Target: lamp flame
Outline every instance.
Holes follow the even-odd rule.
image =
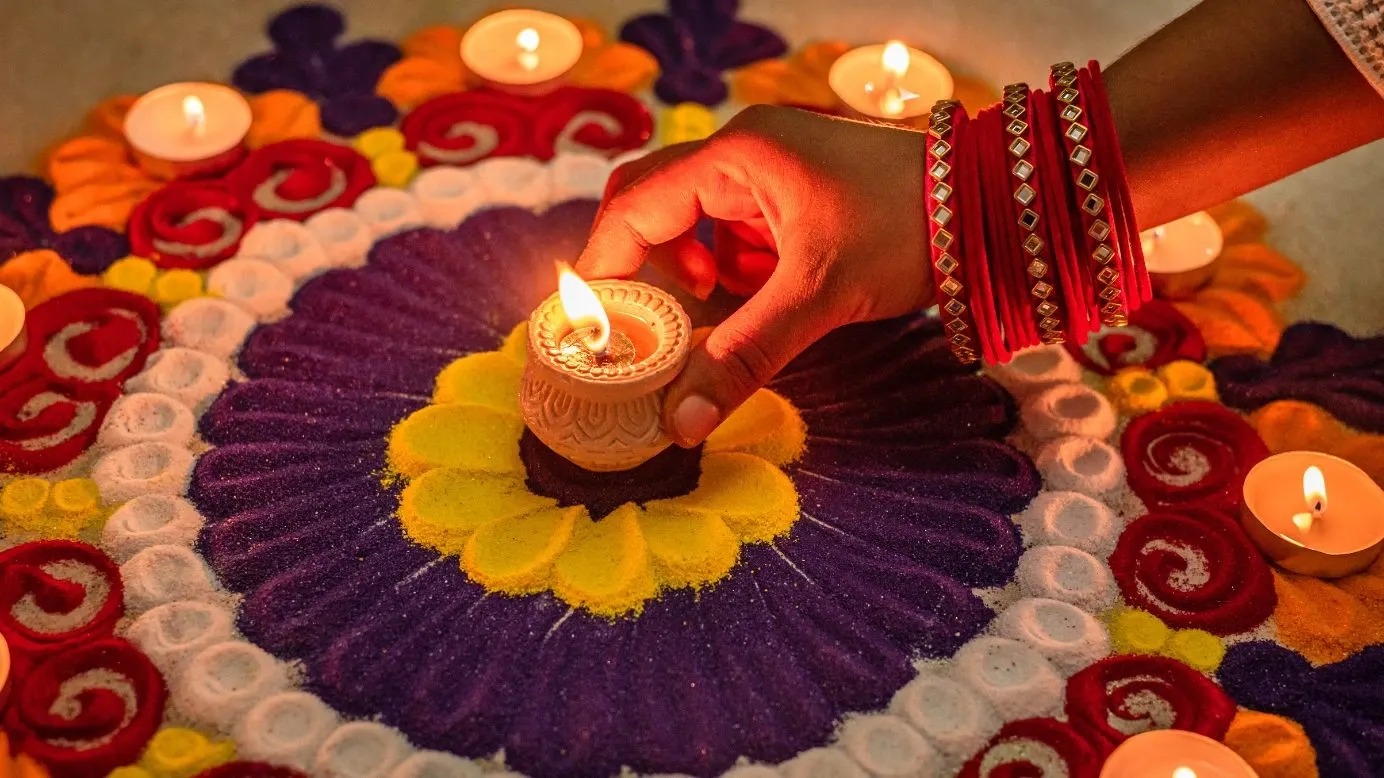
[[[520,50],[517,56],[517,60],[522,68],[527,71],[532,71],[536,69],[539,61],[537,52],[540,42],[540,37],[537,30],[531,27],[522,29],[516,36],[516,44]]]
[[[909,68],[911,59],[908,47],[899,41],[891,41],[885,47],[882,53],[882,63],[884,70],[896,79],[905,75]]]
[[[1305,533],[1311,528],[1314,522],[1321,519],[1327,507],[1327,497],[1324,476],[1321,470],[1315,466],[1310,466],[1304,471],[1303,480],[1304,500],[1310,511],[1296,514],[1291,518],[1299,530]]]
[[[1183,766],[1175,769],[1172,774],[1172,778],[1198,778],[1197,773],[1190,767]]]
[[[866,92],[879,92],[878,101],[880,112],[886,117],[897,117],[902,115],[905,109],[905,98],[897,83],[909,69],[911,57],[907,46],[898,41],[892,41],[883,48],[881,59],[884,76],[882,87],[877,88],[872,84],[866,84]]]
[[[189,95],[183,98],[182,106],[184,118],[189,131],[198,136],[202,135],[205,131],[206,118],[204,105],[200,98],[195,95]]]
[[[564,312],[574,330],[586,327],[594,328],[595,332],[586,338],[585,344],[592,352],[603,354],[609,345],[610,337],[610,320],[595,292],[567,264],[558,262],[559,282],[559,299]]]

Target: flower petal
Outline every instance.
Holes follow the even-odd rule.
[[[315,96],[320,94],[323,86],[311,67],[311,62],[297,56],[276,52],[270,52],[249,58],[236,67],[232,74],[232,84],[241,91],[254,95],[273,90],[292,90]]]
[[[479,405],[457,404],[427,406],[396,425],[389,438],[389,458],[392,467],[403,476],[416,477],[435,468],[457,468],[473,472],[503,474],[522,474],[523,465],[519,457],[518,440],[523,431],[523,419],[517,414]]]
[[[646,14],[631,19],[624,24],[620,31],[620,40],[637,46],[649,52],[665,72],[682,68],[687,62],[688,52],[682,42],[680,27],[671,17],[661,14]]]
[[[53,189],[41,179],[33,176],[9,176],[0,179],[0,262],[23,251],[42,247],[53,235],[49,222],[49,210],[54,197]]]
[[[1267,221],[1260,212],[1246,201],[1237,199],[1222,204],[1207,210],[1222,231],[1226,246],[1239,244],[1260,242],[1268,227]]]
[[[1212,358],[1230,354],[1247,353],[1268,354],[1275,348],[1283,329],[1283,320],[1270,302],[1257,295],[1231,289],[1213,288],[1201,291],[1194,300],[1174,303],[1178,310],[1195,324],[1205,342],[1208,354]]]
[[[326,100],[321,107],[321,119],[324,129],[328,132],[341,137],[352,137],[368,130],[380,127],[391,127],[397,120],[400,114],[394,104],[385,98],[371,93],[365,94],[346,94]]]
[[[70,291],[100,285],[97,278],[77,275],[55,251],[44,249],[21,253],[0,266],[0,284],[9,287],[19,295],[27,310],[46,301]]]
[[[776,465],[783,465],[795,460],[803,453],[806,441],[806,428],[798,412],[787,400],[770,390],[762,389],[756,392],[718,427],[706,441],[706,450],[712,452],[738,452],[756,455]]]
[[[472,354],[457,360],[449,365],[439,374],[433,396],[434,404],[459,403],[476,404],[514,413],[519,413],[518,396],[523,369],[509,357],[497,351]]]
[[[1283,301],[1296,295],[1306,283],[1306,276],[1300,267],[1266,245],[1254,243],[1227,246],[1214,266],[1216,271],[1211,282],[1213,288],[1232,289],[1259,295],[1273,301]]]
[[[277,48],[287,51],[301,51],[309,54],[329,49],[345,29],[345,19],[339,11],[327,5],[307,3],[289,8],[272,19],[267,28],[267,35]]]
[[[535,495],[527,489],[521,476],[477,473],[443,467],[414,479],[404,490],[399,502],[399,521],[408,537],[415,542],[435,549],[446,556],[462,554],[467,539],[474,531],[490,523],[526,515],[556,506],[556,501]]]
[[[373,94],[378,81],[385,70],[403,58],[400,49],[391,42],[376,40],[359,40],[338,49],[330,58],[327,67],[329,75],[328,92],[332,97]]]
[[[1318,778],[1316,751],[1300,724],[1288,719],[1270,714],[1241,709],[1237,714],[1224,738],[1225,744],[1247,761],[1259,778]]]
[[[670,587],[700,587],[720,580],[729,574],[739,555],[740,543],[736,536],[718,517],[708,514],[689,514],[651,505],[640,517],[641,528],[650,550],[661,583]]]
[[[649,87],[659,73],[658,61],[644,49],[630,44],[615,43],[587,51],[566,78],[570,84],[580,87],[607,89],[629,93],[640,91]]]
[[[571,547],[557,559],[554,567],[553,590],[562,599],[572,605],[585,608],[595,614],[612,617],[642,610],[644,602],[656,594],[656,586],[648,547],[640,527],[638,507],[628,503],[595,524],[579,524]]]
[[[722,70],[728,70],[744,66],[754,62],[781,56],[787,52],[787,46],[783,38],[773,31],[763,26],[745,22],[737,22],[722,36],[716,42],[714,51],[709,58],[709,63]]]
[[[287,89],[275,89],[249,99],[252,115],[252,121],[246,140],[248,147],[254,149],[284,140],[299,138],[317,138],[321,133],[320,110],[316,103],[299,92]]]
[[[719,517],[745,542],[767,541],[786,532],[798,517],[798,497],[792,481],[774,465],[757,456],[740,453],[708,453],[703,457],[701,475],[697,488],[686,496],[648,503],[651,509],[706,512]]]
[[[89,112],[85,119],[86,130],[93,134],[121,140],[124,138],[124,119],[130,109],[140,96],[127,94],[105,99]]]
[[[53,241],[53,247],[71,266],[74,271],[81,275],[92,276],[102,273],[118,260],[130,254],[130,245],[125,236],[119,232],[104,226],[89,225],[72,229],[56,235]]]
[[[410,58],[417,57],[429,59],[439,62],[455,61],[460,64],[460,47],[463,33],[458,28],[448,25],[438,25],[420,29],[406,37],[399,45],[404,55]]]
[[[564,508],[549,508],[526,515],[501,519],[481,527],[467,540],[462,559],[462,567],[472,579],[489,589],[515,595],[541,592],[549,587],[554,560],[567,549],[578,521],[588,523],[586,511],[582,506]]]
[[[381,76],[376,86],[376,92],[402,109],[411,109],[436,97],[463,90],[466,83],[466,71],[460,62],[440,61],[420,56],[409,56],[389,67]]]

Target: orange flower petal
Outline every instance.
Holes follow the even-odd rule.
[[[589,53],[606,45],[607,41],[605,33],[601,25],[594,20],[583,18],[567,17],[578,29],[582,39],[584,50]]]
[[[1296,264],[1264,244],[1252,243],[1242,243],[1226,247],[1214,266],[1215,272],[1210,285],[1217,288],[1234,289],[1257,294],[1274,301],[1285,300],[1297,294],[1306,282],[1306,275]]]
[[[401,108],[408,109],[421,104],[435,97],[463,90],[466,86],[466,72],[459,59],[454,62],[445,62],[419,57],[410,57],[397,62],[385,71],[376,87],[376,92]]]
[[[1325,581],[1274,569],[1278,605],[1274,613],[1279,643],[1300,653],[1316,665],[1338,662],[1370,645],[1384,643],[1384,568],[1384,560],[1380,560],[1365,572],[1334,581]]]
[[[400,47],[406,58],[424,58],[440,62],[455,61],[460,62],[460,48],[462,32],[455,27],[441,25],[423,28],[410,35],[400,43]]]
[[[817,74],[825,80],[833,64],[852,47],[843,41],[824,41],[810,43],[799,49],[792,57],[795,67],[804,72]]]
[[[139,99],[139,95],[120,95],[102,102],[89,112],[86,118],[86,130],[91,133],[120,140],[123,144],[123,129],[125,117],[134,103]]]
[[[791,60],[765,60],[737,70],[730,78],[730,87],[733,100],[746,104],[790,104],[807,106],[827,110],[834,109],[840,101],[828,85],[825,77],[796,68]]]
[[[78,275],[56,252],[44,249],[24,252],[15,256],[0,266],[0,284],[11,288],[23,301],[26,309],[30,309],[47,300],[75,289],[98,286],[99,278]]]
[[[1267,221],[1259,211],[1244,200],[1233,200],[1212,208],[1207,211],[1217,223],[1223,234],[1226,245],[1254,242],[1259,242],[1267,230]]]
[[[1315,749],[1301,726],[1294,721],[1270,714],[1247,710],[1239,710],[1223,740],[1225,744],[1248,762],[1259,778],[1318,778]]]
[[[1215,357],[1239,353],[1255,353],[1267,356],[1276,346],[1283,329],[1282,319],[1271,303],[1260,296],[1230,289],[1212,288],[1200,291],[1193,300],[1174,302],[1177,308],[1197,325],[1207,345],[1209,356]]]
[[[130,214],[137,204],[150,194],[160,188],[161,183],[143,176],[121,181],[91,183],[58,195],[50,208],[50,221],[54,229],[61,232],[81,226],[93,225],[104,226],[123,232],[129,220]]]
[[[316,103],[301,93],[289,90],[272,90],[249,99],[253,119],[246,140],[248,147],[255,149],[279,141],[297,138],[316,138],[321,134],[320,111]]]
[[[574,86],[608,89],[625,92],[635,92],[646,88],[652,84],[659,72],[658,62],[644,49],[623,42],[587,50],[567,78]]]
[[[130,180],[144,177],[143,173],[135,166],[124,141],[100,136],[81,136],[63,143],[50,154],[47,165],[49,178],[59,194],[91,183]]]

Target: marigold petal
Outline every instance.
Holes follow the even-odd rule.
[[[784,398],[771,390],[761,389],[756,392],[718,427],[706,441],[706,450],[714,452],[740,452],[756,455],[776,465],[783,465],[795,460],[804,452],[806,443],[806,427],[798,411]]]
[[[246,138],[248,148],[255,149],[284,140],[299,138],[318,138],[322,131],[319,106],[303,94],[289,90],[272,90],[249,99],[252,115],[252,122]]]
[[[1253,353],[1268,356],[1276,346],[1283,329],[1281,317],[1264,298],[1236,290],[1209,288],[1200,292],[1193,300],[1174,303],[1178,309],[1197,326],[1205,342],[1209,356],[1216,357],[1232,354]]]
[[[725,578],[738,559],[740,542],[720,518],[707,513],[688,513],[675,510],[675,499],[658,506],[650,505],[640,518],[643,532],[661,582],[670,587],[698,587]]]
[[[18,254],[0,266],[0,284],[9,287],[22,299],[26,309],[30,309],[48,300],[70,291],[100,285],[97,278],[79,275],[54,251],[42,249]]]
[[[554,562],[568,547],[578,521],[588,522],[586,509],[581,506],[564,508],[548,508],[524,515],[502,519],[480,527],[466,543],[462,559],[462,567],[472,579],[488,589],[513,594],[539,593],[548,587]]]
[[[455,60],[460,63],[460,46],[463,32],[454,26],[436,25],[417,30],[400,42],[400,48],[406,57],[417,57],[443,61]]]
[[[767,541],[787,531],[798,517],[798,496],[792,481],[779,468],[762,458],[751,454],[710,452],[703,457],[701,474],[697,488],[683,497],[650,502],[649,510],[693,511],[706,512],[719,517],[745,542]]]
[[[659,66],[653,56],[643,49],[629,44],[617,43],[594,49],[588,49],[567,77],[570,84],[580,87],[608,89],[628,93],[635,92],[648,88],[659,74]]]
[[[1259,778],[1318,778],[1316,751],[1301,725],[1291,720],[1270,714],[1243,709],[1238,711],[1223,740],[1225,744],[1248,762]]]
[[[1215,264],[1215,272],[1210,284],[1215,288],[1238,290],[1261,296],[1274,301],[1283,301],[1296,295],[1306,283],[1306,275],[1300,267],[1276,251],[1263,244],[1250,243],[1226,247]]]
[[[436,97],[465,89],[467,76],[459,58],[454,62],[445,62],[419,56],[409,56],[395,63],[385,70],[376,86],[376,93],[384,97],[401,109],[410,109]]]
[[[517,414],[475,404],[452,403],[443,405],[431,405],[415,412],[395,426],[390,436],[388,450],[390,465],[399,474],[413,478],[435,468],[454,468],[483,473],[523,473],[523,465],[519,456],[518,442],[523,430],[523,419]]]
[[[627,503],[593,525],[579,530],[570,548],[557,559],[554,568],[553,587],[556,594],[571,605],[585,608],[598,615],[613,616],[642,611],[643,603],[656,594],[656,586],[648,547],[640,527],[638,507]]]
[[[435,549],[445,555],[461,554],[471,533],[490,523],[555,507],[557,501],[533,494],[520,476],[477,473],[445,468],[431,471],[414,480],[404,489],[400,499],[399,521],[407,536],[415,542]]]
[[[527,363],[527,348],[528,326],[527,321],[518,323],[506,337],[499,351],[513,361],[522,366]]]
[[[144,176],[133,164],[128,148],[122,139],[91,135],[74,138],[63,143],[50,153],[47,164],[48,174],[56,192],[60,194],[92,182],[105,182],[127,180]]]
[[[1270,450],[1275,453],[1296,450],[1316,450],[1342,458],[1360,467],[1378,483],[1384,486],[1384,435],[1355,432],[1324,409],[1304,401],[1292,400],[1279,400],[1270,403],[1251,414],[1250,420]]]
[[[1244,200],[1233,200],[1208,209],[1208,213],[1216,221],[1222,232],[1225,245],[1257,242],[1261,240],[1268,227],[1267,221],[1259,211]]]
[[[452,362],[438,376],[433,396],[434,404],[463,403],[486,406],[513,413],[519,413],[518,396],[523,367],[501,352],[493,351],[468,355]]]
[[[131,213],[140,201],[160,188],[160,184],[131,167],[129,176],[120,180],[94,181],[58,194],[50,208],[50,222],[56,231],[61,232],[88,225],[104,226],[123,232],[129,220]]]

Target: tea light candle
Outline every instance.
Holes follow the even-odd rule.
[[[1105,762],[1099,778],[1256,778],[1256,773],[1239,755],[1223,744],[1196,733],[1179,730],[1155,730],[1133,736],[1116,748]]]
[[[938,60],[924,52],[894,41],[889,43],[860,47],[845,53],[832,65],[828,77],[829,86],[847,107],[864,116],[883,119],[906,119],[926,114],[936,101],[952,97],[954,84],[951,74]]]
[[[1250,536],[1272,561],[1292,572],[1324,578],[1336,578],[1359,572],[1370,566],[1384,546],[1384,491],[1361,469],[1343,459],[1317,452],[1293,451],[1272,456],[1258,463],[1247,475],[1243,487],[1242,523]]]
[[[1141,242],[1147,269],[1157,292],[1167,297],[1176,297],[1200,287],[1210,278],[1214,261],[1221,255],[1224,244],[1223,234],[1213,218],[1205,212],[1198,212],[1142,233]]]
[[[576,64],[583,52],[582,34],[577,26],[561,16],[536,10],[515,9],[497,12],[483,18],[468,29],[462,39],[460,53],[466,67],[479,78],[495,88],[522,94],[537,94],[557,86],[563,76]]]
[[[528,357],[520,391],[521,412],[530,430],[548,447],[579,466],[592,471],[629,470],[652,458],[672,444],[661,428],[663,390],[680,371],[691,349],[691,319],[671,295],[651,285],[629,281],[600,281],[587,285],[569,268],[560,265],[559,291],[537,308],[529,320]]]
[[[212,83],[175,83],[150,91],[135,102],[124,120],[124,134],[142,168],[152,176],[165,179],[213,174],[224,170],[239,160],[252,117],[249,104],[235,89]]]
[[[0,284],[0,370],[7,368],[19,360],[25,354],[28,339],[25,329],[25,310],[23,301],[13,289]]]

